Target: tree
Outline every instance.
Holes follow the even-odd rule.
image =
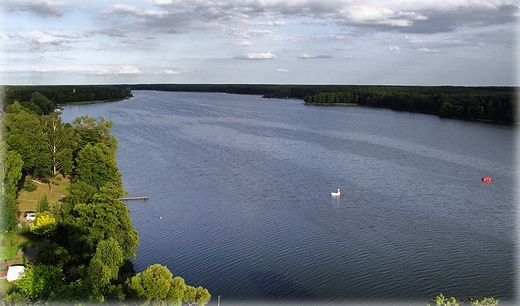
[[[82,181],[91,186],[99,188],[109,182],[115,183],[116,185],[121,186],[121,175],[118,170],[117,163],[114,156],[106,145],[102,143],[97,143],[93,145],[87,143],[84,148],[80,151],[76,160],[77,168],[76,166],[77,179]]]
[[[70,256],[66,248],[57,244],[56,242],[46,239],[41,242],[38,246],[38,255],[36,259],[36,264],[41,265],[49,265],[61,267],[64,267],[70,259]]]
[[[84,116],[78,117],[73,122],[75,131],[73,147],[74,147],[74,152],[77,152],[83,148],[89,143],[93,145],[100,142],[106,145],[115,156],[118,146],[117,139],[109,132],[113,125],[113,122],[105,120],[103,116],[100,119],[98,124],[95,118],[90,117],[87,115]]]
[[[132,221],[129,215],[129,211],[125,204],[117,199],[113,199],[112,201],[103,203],[92,203],[86,204],[82,203],[76,204],[68,216],[64,221],[69,227],[68,233],[68,238],[77,254],[84,256],[88,256],[94,252],[98,243],[111,237],[114,238],[122,249],[124,259],[128,259],[135,256],[135,252],[134,248],[138,246],[139,240],[137,231],[133,228]]]
[[[52,113],[51,115],[42,117],[42,122],[43,128],[48,140],[48,149],[52,158],[52,174],[55,175],[60,171],[65,175],[72,169],[72,144],[70,140],[72,138],[73,132],[72,128],[66,128],[65,123],[64,125],[57,113]]]
[[[208,290],[200,286],[196,288],[191,286],[186,286],[186,289],[185,289],[183,301],[189,305],[190,306],[197,304],[195,305],[203,306],[207,304],[211,298],[211,296]]]
[[[31,96],[30,102],[40,108],[42,112],[42,114],[37,114],[40,115],[46,115],[50,114],[55,111],[56,106],[53,102],[39,92],[34,92]]]
[[[83,303],[90,299],[92,289],[83,279],[79,279],[67,284],[59,287],[52,291],[50,295],[50,300],[55,301],[61,301],[65,302],[65,305],[70,305],[74,302],[78,302]]]
[[[55,219],[55,218],[48,214],[38,216],[35,221],[30,227],[30,231],[35,234],[41,236],[43,236],[47,238],[52,236],[57,233],[56,232],[57,228],[57,223]]]
[[[155,264],[146,268],[143,272],[139,273],[128,280],[127,283],[128,288],[138,297],[142,297],[146,299],[146,304],[161,304],[167,300],[172,284],[172,274],[168,269],[168,268],[159,264]]]
[[[44,212],[49,211],[49,203],[46,195],[44,195],[38,198],[37,207],[37,212],[41,213]]]
[[[455,298],[454,297],[446,298],[441,292],[439,295],[434,298],[433,298],[429,301],[436,304],[433,305],[438,306],[459,306],[459,304]]]
[[[13,150],[19,153],[23,163],[23,170],[35,176],[41,175],[45,176],[50,173],[51,165],[51,161],[50,154],[47,149],[48,140],[43,131],[42,125],[38,116],[29,112],[24,109],[16,102],[11,106],[11,112],[5,114],[3,119],[5,124],[4,128],[5,138],[8,150]]]
[[[101,289],[109,284],[111,280],[117,279],[119,270],[124,260],[122,251],[117,241],[114,238],[110,237],[108,239],[100,241],[97,246],[96,251],[90,263],[89,270],[89,278],[94,287],[98,289]]]
[[[469,299],[471,303],[472,306],[495,306],[499,304],[499,300],[494,299],[493,297],[489,298],[485,297],[479,298],[474,297],[470,297]]]
[[[17,224],[17,204],[16,200],[18,183],[22,176],[23,162],[19,153],[13,150],[6,150],[6,146],[3,140],[0,144],[0,153],[2,159],[0,163],[0,172],[2,176],[0,182],[0,203],[4,203],[0,207],[2,211],[0,222],[0,228],[7,231],[13,230]]]
[[[55,266],[41,265],[26,265],[23,276],[17,281],[16,285],[20,293],[24,296],[30,299],[41,298],[47,298],[51,292],[62,285],[62,278],[64,277],[61,268]]]
[[[172,281],[168,299],[169,303],[174,306],[181,306],[184,298],[184,294],[186,287],[185,281],[183,278],[179,277],[174,277]]]

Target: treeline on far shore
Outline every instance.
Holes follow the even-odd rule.
[[[264,84],[116,84],[118,85],[62,86],[4,86],[2,93],[4,107],[16,100],[29,106],[32,98],[35,103],[45,104],[38,97],[31,97],[36,92],[40,93],[55,105],[78,102],[118,100],[132,96],[132,90],[180,91],[189,92],[217,92],[233,94],[239,94],[260,95],[265,98],[301,99],[310,105],[335,105],[354,104],[408,111],[434,114],[443,117],[510,123],[516,123],[515,115],[517,96],[517,87],[507,86],[481,86],[477,87],[459,86],[400,86],[378,85],[286,85]]]
[[[399,110],[434,114],[444,117],[511,123],[516,122],[515,114],[517,97],[516,91],[518,87],[486,86],[475,87],[457,86],[399,86],[377,85],[285,85],[263,84],[138,84],[136,85],[117,85],[121,88],[130,87],[134,90],[182,91],[189,92],[220,92],[234,94],[248,94],[261,95],[265,98],[292,98],[304,100],[306,104],[317,105],[336,105],[353,104],[389,108]]]
[[[122,89],[117,86],[85,85],[36,85],[32,86],[10,85],[2,86],[0,98],[2,103],[2,109],[6,109],[7,106],[17,101],[24,107],[29,109],[40,115],[47,115],[53,112],[59,105],[63,104],[83,102],[106,101],[121,100],[132,96],[130,88],[126,87]]]

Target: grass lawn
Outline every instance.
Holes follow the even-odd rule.
[[[10,245],[8,246],[0,246],[0,260],[8,260],[15,259],[17,255],[18,249],[19,248],[18,245]]]
[[[54,204],[64,197],[66,196],[68,187],[70,182],[68,178],[63,178],[60,174],[58,177],[51,179],[52,192],[50,191],[49,184],[37,181],[37,189],[33,191],[29,192],[24,190],[21,190],[18,197],[18,209],[20,213],[20,216],[23,220],[23,213],[26,211],[36,211],[38,201],[41,197],[46,196],[48,200],[50,209]]]

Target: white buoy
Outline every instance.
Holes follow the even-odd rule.
[[[340,190],[338,187],[337,192],[333,192],[332,191],[331,196],[340,196],[341,194]]]

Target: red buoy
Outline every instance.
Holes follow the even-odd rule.
[[[491,182],[492,181],[491,177],[483,177],[480,179],[484,182]]]

